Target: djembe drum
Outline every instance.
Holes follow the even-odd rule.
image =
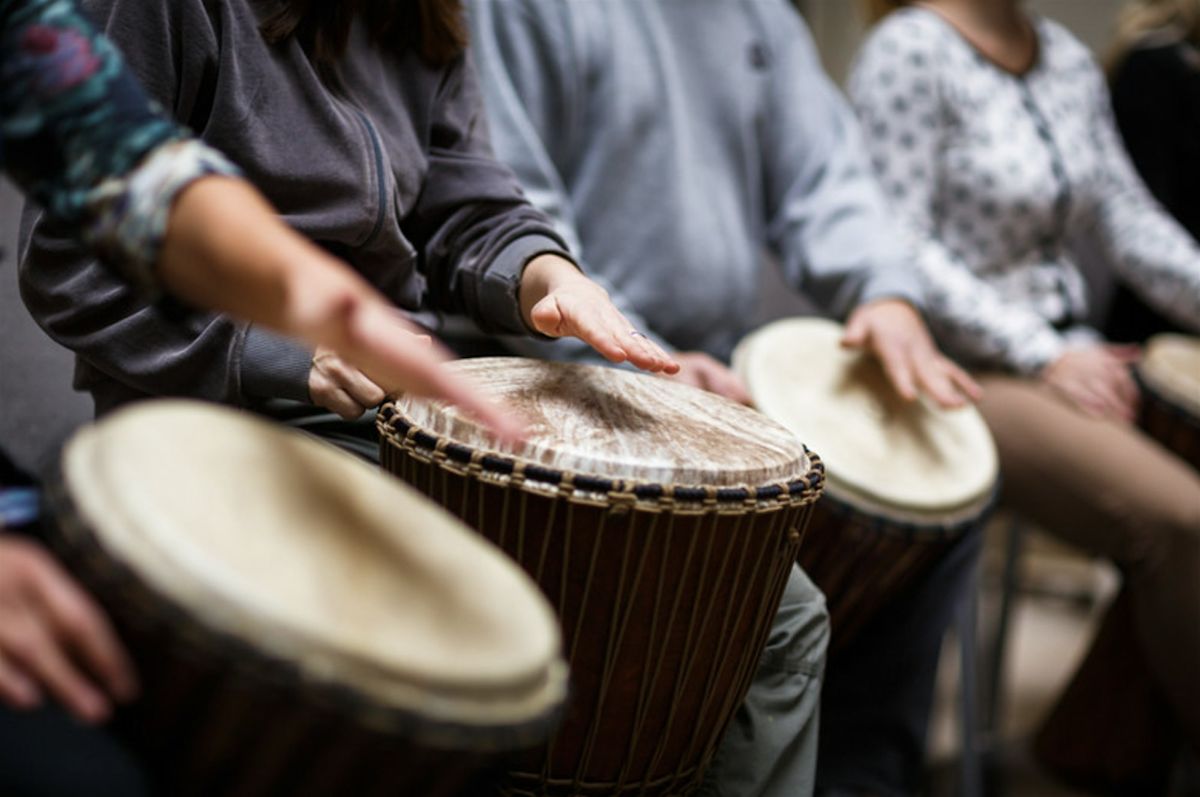
[[[450,795],[476,788],[476,776],[500,754],[541,743],[560,714],[567,680],[555,615],[525,574],[460,523],[404,485],[325,443],[230,410],[188,402],[160,402],[125,410],[78,433],[65,450],[51,536],[65,560],[106,608],[139,668],[143,696],[122,721],[133,743],[162,776],[162,793],[174,795]]]
[[[572,677],[572,696],[564,722],[545,749],[514,767],[502,789],[507,795],[680,795],[697,786],[734,712],[747,692],[822,479],[820,464],[790,432],[749,409],[674,382],[615,369],[507,358],[456,362],[456,370],[532,421],[527,442],[500,454],[491,436],[454,408],[407,396],[385,405],[378,417],[384,466],[442,504],[513,556],[537,581],[560,614]]]
[[[826,595],[831,618],[831,655],[838,653],[883,606],[921,576],[952,541],[981,522],[993,502],[998,476],[998,457],[988,428],[973,407],[946,412],[923,401],[907,403],[894,392],[880,364],[870,355],[841,348],[842,326],[822,319],[785,319],[768,325],[742,340],[733,357],[734,365],[760,410],[790,429],[821,453],[828,476],[825,496],[816,509],[799,563]]]
[[[1139,423],[1147,433],[1193,466],[1200,469],[1200,338],[1169,334],[1154,336],[1148,343],[1143,359],[1135,371],[1142,395]]]

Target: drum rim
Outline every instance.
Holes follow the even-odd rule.
[[[1177,396],[1173,393],[1163,390],[1160,384],[1147,376],[1140,367],[1133,369],[1135,381],[1145,394],[1157,405],[1170,414],[1172,419],[1200,430],[1200,407],[1192,409],[1185,404],[1179,401]]]
[[[992,487],[983,495],[969,502],[942,513],[942,519],[930,515],[928,523],[915,522],[914,516],[921,514],[906,509],[902,511],[895,507],[870,506],[866,507],[855,501],[863,496],[843,492],[837,484],[827,486],[821,506],[840,517],[852,516],[865,518],[884,535],[912,538],[920,536],[923,542],[936,542],[957,537],[989,518],[999,504],[1003,478],[997,478]],[[898,515],[889,515],[882,510],[898,511]]]
[[[994,437],[985,420],[976,408],[971,407],[977,419],[971,424],[983,432],[983,437],[988,443],[992,462],[991,475],[988,483],[973,491],[964,491],[960,500],[949,504],[929,504],[898,501],[895,494],[881,494],[870,488],[838,475],[835,471],[827,471],[827,493],[852,506],[858,501],[894,511],[899,514],[936,516],[940,514],[952,515],[976,506],[987,508],[993,501],[1001,478],[999,456]],[[831,319],[819,316],[785,316],[763,324],[746,335],[737,343],[732,358],[732,366],[753,394],[756,378],[749,370],[750,360],[772,336],[793,335],[796,327],[817,328],[844,331],[844,325]],[[766,415],[798,435],[791,424],[760,409]]]
[[[1156,361],[1153,356],[1157,347],[1169,346],[1182,340],[1188,347],[1200,351],[1200,339],[1174,334],[1163,334],[1152,337],[1147,343],[1146,356],[1133,370],[1136,379],[1140,387],[1194,425],[1200,426],[1200,398],[1190,398],[1181,392],[1171,379],[1160,376],[1154,367]]]
[[[731,510],[755,511],[763,505],[800,506],[813,503],[821,496],[826,482],[825,467],[819,456],[804,446],[809,469],[799,478],[754,485],[727,486],[661,483],[629,477],[611,478],[599,474],[559,470],[523,457],[470,446],[417,425],[400,410],[396,398],[391,398],[380,407],[376,420],[381,447],[392,446],[438,462],[442,467],[463,472],[482,472],[508,479],[513,485],[530,492],[553,492],[570,496],[605,496],[615,503],[627,503],[656,508],[684,505]]]
[[[221,672],[272,688],[292,689],[318,705],[377,732],[400,735],[435,748],[456,748],[468,743],[470,752],[506,752],[530,747],[544,741],[565,714],[567,672],[565,662],[559,657],[548,664],[543,694],[560,693],[561,699],[543,701],[547,707],[523,720],[506,719],[501,723],[472,722],[425,714],[412,707],[383,703],[377,696],[335,677],[322,677],[297,662],[258,647],[237,634],[205,621],[173,597],[155,588],[132,567],[111,554],[74,505],[63,479],[46,487],[45,500],[55,521],[48,525],[48,540],[63,561],[73,564],[72,571],[107,604],[119,604],[124,621],[143,629],[173,629],[166,641],[168,655],[197,651],[215,659]]]

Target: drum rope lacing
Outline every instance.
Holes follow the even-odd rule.
[[[825,467],[819,456],[805,447],[810,469],[803,477],[789,482],[773,482],[756,486],[733,486],[660,484],[633,479],[613,479],[551,468],[521,458],[464,445],[413,424],[389,403],[381,408],[377,421],[382,446],[394,445],[425,461],[430,461],[454,473],[484,479],[505,479],[520,489],[536,489],[535,485],[542,485],[568,500],[595,504],[601,497],[616,509],[636,508],[643,511],[661,508],[727,512],[754,509],[765,503],[784,505],[801,505],[815,502],[824,491]]]
[[[687,700],[681,685],[725,675],[728,683],[741,683],[753,675],[754,663],[733,651],[736,627],[747,629],[742,639],[765,642],[770,630],[770,606],[781,594],[790,569],[768,567],[769,559],[793,562],[807,519],[825,483],[821,459],[809,453],[809,468],[802,478],[755,487],[729,487],[653,484],[633,479],[609,479],[545,466],[459,444],[410,423],[388,404],[379,415],[383,466],[464,519],[490,517],[490,538],[522,564],[558,607],[573,595],[573,619],[564,619],[569,661],[576,662],[583,655],[588,605],[603,599],[592,592],[593,574],[612,523],[627,528],[615,573],[615,593],[604,627],[609,653],[625,645],[632,624],[645,619],[650,641],[682,633],[686,653],[675,669],[667,669],[651,643],[641,651],[644,678],[632,696],[634,723],[627,736],[617,740],[599,737],[597,724],[582,735],[574,777],[552,770],[558,738],[541,763],[511,773],[505,795],[671,793],[691,783],[711,760],[725,728],[696,722],[682,726],[680,706]],[[703,602],[698,608],[667,585],[667,569],[680,573],[703,573],[730,586],[730,600]],[[550,529],[557,529],[557,545],[585,557],[587,572],[546,571]],[[738,694],[712,689],[700,693],[695,717],[732,717]],[[620,742],[625,750],[612,780],[584,776],[600,747]],[[592,700],[603,702],[615,687],[616,659],[605,656],[595,662],[599,671]],[[763,517],[762,537],[781,540],[775,548],[714,544],[748,535],[754,513]],[[678,538],[683,548],[676,559],[647,559],[648,546],[635,541]],[[575,513],[596,511],[596,527],[578,537]],[[640,615],[631,597],[649,589],[650,608]],[[482,486],[490,484],[501,490],[487,509]],[[648,711],[666,692],[670,704],[653,717]],[[548,498],[536,520],[526,511],[530,503]],[[667,717],[667,727],[656,730],[652,724],[659,715]],[[634,751],[642,752],[642,763],[633,770]],[[667,747],[682,736],[684,748]],[[680,758],[660,769],[670,754]],[[715,647],[697,642],[716,639]]]

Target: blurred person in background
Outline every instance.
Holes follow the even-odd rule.
[[[1151,196],[1130,163],[1114,124],[1105,77],[1088,50],[1061,25],[1026,12],[1019,0],[932,0],[871,3],[881,20],[865,43],[851,77],[851,95],[866,131],[874,166],[896,209],[919,241],[931,325],[947,351],[975,370],[985,392],[979,407],[994,434],[1000,455],[1004,503],[1039,526],[1088,552],[1109,558],[1122,570],[1129,611],[1120,644],[1095,647],[1076,679],[1105,672],[1107,653],[1140,661],[1194,749],[1200,749],[1200,496],[1200,473],[1132,425],[1140,396],[1128,366],[1140,356],[1136,347],[1112,345],[1088,325],[1088,289],[1077,263],[1079,241],[1090,238],[1112,266],[1148,302],[1185,329],[1200,330],[1200,246]],[[1108,731],[1124,740],[1131,727],[1098,728],[1085,722],[1072,729],[1046,727],[1042,740],[1091,739]],[[1134,693],[1118,680],[1081,712],[1109,709]],[[1090,762],[1051,761],[1065,746],[1039,743],[1038,754],[1060,771]],[[1090,781],[1095,773],[1076,769],[1075,778]],[[1053,715],[1067,722],[1076,713],[1065,709]],[[1112,611],[1118,619],[1127,601],[1119,601]],[[1093,759],[1105,767],[1103,749]],[[1072,687],[1066,696],[1087,694]]]
[[[1118,19],[1116,39],[1108,60],[1113,107],[1122,138],[1137,170],[1153,195],[1195,239],[1200,240],[1200,0],[1137,0],[1126,5]],[[1182,331],[1182,327],[1148,306],[1124,280],[1118,286],[1107,316],[1106,334],[1113,340],[1139,342],[1158,332]]]

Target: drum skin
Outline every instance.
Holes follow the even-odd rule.
[[[798,562],[825,595],[831,620],[830,661],[835,661],[862,628],[886,606],[921,579],[959,537],[983,523],[995,500],[998,468],[996,452],[985,423],[972,407],[948,412],[930,404],[900,400],[875,358],[840,346],[844,328],[821,318],[793,318],[772,322],[740,342],[732,363],[761,409],[823,453],[829,474],[823,498],[816,506]]]
[[[414,425],[403,402],[391,402],[379,413],[383,465],[496,543],[530,573],[559,612],[571,674],[572,696],[564,723],[545,748],[512,767],[499,791],[506,795],[682,795],[694,792],[753,676],[822,478],[820,463],[814,456],[783,481],[750,489],[727,485],[664,486],[643,480],[559,471],[545,465],[468,446]],[[599,368],[503,361],[479,365],[477,360],[470,374],[477,377],[524,367],[571,375],[574,386],[601,371],[657,389],[659,380]],[[618,386],[594,400],[600,404],[623,390]],[[552,461],[552,452],[541,446],[540,462]],[[575,402],[584,414],[589,400],[583,395]],[[634,401],[651,415],[657,407]]]
[[[1177,335],[1158,335],[1149,341],[1145,358],[1134,372],[1142,392],[1138,423],[1147,434],[1200,471],[1200,339]]]
[[[204,621],[115,554],[111,540],[97,531],[66,476],[48,489],[53,518],[46,532],[59,557],[103,607],[132,658],[139,676],[141,698],[120,713],[113,724],[123,739],[148,762],[158,792],[173,795],[235,795],[239,797],[333,797],[343,795],[456,795],[480,793],[494,777],[492,770],[512,752],[541,744],[556,722],[561,704],[561,687],[551,686],[559,701],[527,715],[526,721],[504,725],[434,717],[400,702],[387,703],[372,689],[361,689],[336,674],[337,658],[326,657],[328,673],[270,652],[251,634],[235,634]],[[165,432],[184,424],[240,435],[252,437],[264,423],[227,410],[184,402],[157,402],[112,416],[123,423],[149,415],[150,431],[163,436],[162,455],[186,460],[189,452],[175,447]],[[299,457],[299,468],[332,463],[339,480],[376,476],[370,468],[325,445],[273,427],[232,454],[222,467],[235,469],[248,450],[265,455],[314,453],[313,458]],[[309,487],[328,486],[335,495],[342,483],[312,472]],[[212,451],[205,451],[194,477],[201,490]],[[451,520],[433,507],[430,525],[442,530]],[[348,516],[338,534],[355,533],[358,519]],[[278,447],[280,440],[300,443],[293,451]],[[457,551],[472,553],[475,537],[462,531],[471,544]],[[263,477],[247,471],[243,479],[250,484]],[[536,607],[542,603],[530,584],[529,597]],[[381,684],[391,675],[380,661]],[[276,551],[277,562],[286,563],[286,551]],[[524,595],[511,595],[506,596],[525,606]]]

